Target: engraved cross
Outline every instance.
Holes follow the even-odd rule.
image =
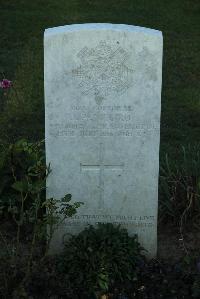
[[[94,171],[98,170],[99,172],[99,187],[98,185],[99,191],[99,208],[103,208],[104,206],[104,183],[105,185],[104,177],[104,173],[105,169],[107,169],[113,171],[122,171],[124,167],[124,163],[117,164],[113,163],[105,163],[104,160],[104,155],[105,151],[104,144],[102,143],[100,143],[99,151],[99,155],[98,162],[93,164],[87,163],[89,164],[80,163],[81,172],[82,171]]]

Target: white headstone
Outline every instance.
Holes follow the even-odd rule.
[[[52,252],[62,249],[63,234],[67,232],[72,233],[78,233],[88,224],[95,224],[99,222],[119,224],[128,229],[131,235],[138,234],[139,240],[148,251],[148,257],[156,256],[157,244],[157,220],[158,186],[160,123],[162,66],[162,32],[155,30],[127,25],[101,24],[79,24],[47,29],[44,36],[45,84],[46,138],[46,151],[47,163],[51,163],[52,172],[48,178],[47,187],[47,197],[60,198],[70,192],[74,200],[85,202],[79,209],[77,215],[70,219],[55,233],[51,246]]]

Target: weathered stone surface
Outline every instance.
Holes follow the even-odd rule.
[[[157,245],[157,210],[159,154],[161,79],[162,75],[162,35],[159,31],[127,25],[97,24],[81,24],[47,29],[44,37],[45,71],[46,148],[47,162],[51,163],[52,172],[48,179],[47,186],[47,196],[59,198],[67,193],[71,193],[75,201],[83,201],[84,205],[79,209],[78,214],[67,222],[55,233],[51,246],[53,251],[61,249],[62,237],[65,232],[76,233],[83,229],[85,225],[100,222],[111,222],[119,224],[127,228],[130,234],[138,234],[140,242],[149,251],[148,256],[155,256]]]

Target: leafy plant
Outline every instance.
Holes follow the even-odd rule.
[[[14,224],[13,229],[16,234],[9,243],[5,237],[0,231],[0,241],[3,245],[0,252],[0,262],[3,269],[0,275],[0,284],[4,285],[2,293],[11,294],[13,290],[24,293],[24,285],[30,275],[34,261],[38,262],[42,259],[46,257],[53,234],[56,228],[67,218],[75,214],[77,209],[82,204],[78,202],[71,203],[71,193],[58,200],[53,198],[45,199],[46,178],[50,171],[50,166],[46,167],[42,142],[34,143],[30,143],[24,140],[21,140],[16,143],[5,146],[3,143],[1,148],[0,173],[2,177],[0,193],[0,204],[2,215],[9,220],[12,219]],[[27,240],[24,253],[24,239]],[[30,233],[26,234],[27,226]],[[42,246],[41,241],[44,241]]]
[[[161,164],[160,171],[160,191],[159,189],[160,197],[159,207],[160,217],[161,221],[172,221],[176,224],[182,225],[186,223],[191,223],[195,226],[199,227],[200,223],[200,145],[198,145],[191,147],[193,146],[182,147],[182,155],[180,161],[171,161],[167,154],[166,157],[165,162]]]
[[[98,293],[107,291],[112,285],[126,281],[131,281],[137,276],[137,263],[142,257],[142,251],[143,249],[139,244],[136,236],[132,237],[128,236],[127,230],[111,224],[100,224],[96,228],[92,226],[85,228],[78,236],[73,236],[66,242],[64,251],[60,259],[59,268],[60,271],[65,274],[66,280],[71,284],[72,288],[77,289],[80,291],[98,295]]]
[[[60,226],[67,218],[72,217],[75,213],[76,215],[77,209],[84,203],[80,202],[70,203],[72,196],[71,194],[66,194],[64,197],[58,200],[51,198],[43,202],[42,207],[42,208],[45,207],[46,212],[43,217],[42,221],[42,225],[45,231],[46,241],[46,251],[45,256],[48,252],[49,246],[53,235],[58,226]],[[43,232],[41,227],[40,226],[40,230],[41,234]],[[48,230],[45,229],[48,228]]]
[[[200,296],[200,274],[197,275],[192,287],[192,294],[194,298],[199,298]]]
[[[53,234],[55,230],[65,219],[74,215],[81,204],[82,203],[76,202],[74,204],[70,203],[72,195],[68,194],[59,200],[52,199],[48,199],[42,203],[36,200],[30,208],[30,214],[32,214],[32,218],[33,226],[32,231],[29,235],[29,241],[25,246],[23,240],[19,238],[19,232],[17,229],[17,237],[11,242],[12,246],[8,243],[0,231],[0,239],[3,239],[4,251],[1,247],[0,262],[2,269],[0,275],[0,281],[1,285],[0,290],[0,294],[4,294],[6,298],[12,294],[16,294],[14,298],[27,298],[26,289],[26,284],[32,275],[33,270],[41,264],[46,259]],[[39,211],[45,208],[45,212],[42,218],[39,218]],[[24,247],[27,250],[25,255],[23,251]],[[23,220],[19,218],[20,223],[23,224]],[[40,242],[44,240],[44,245]]]
[[[45,196],[45,181],[50,169],[45,163],[44,146],[44,142],[30,143],[22,139],[13,144],[6,144],[2,142],[0,144],[0,174],[1,178],[0,185],[0,203],[2,216],[7,216],[12,215],[13,219],[17,222],[20,216],[22,207],[24,212],[24,221],[29,219],[25,211],[30,211],[30,207],[36,195],[44,200]]]

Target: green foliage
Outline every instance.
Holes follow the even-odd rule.
[[[75,213],[76,215],[77,209],[84,203],[80,202],[70,203],[70,202],[72,198],[71,194],[67,194],[62,198],[58,200],[57,200],[53,198],[48,199],[41,204],[41,208],[45,208],[46,212],[43,216],[42,223],[43,229],[44,227],[44,235],[45,233],[47,243],[46,244],[46,253],[48,252],[49,246],[54,232],[57,228],[63,222],[68,218],[73,216]],[[43,232],[41,225],[40,227],[40,232]],[[48,230],[45,229],[48,227]]]
[[[47,258],[49,247],[53,234],[58,226],[67,218],[73,216],[76,212],[78,207],[82,204],[76,201],[74,204],[70,203],[71,199],[71,195],[67,193],[63,198],[56,200],[52,198],[42,202],[35,199],[27,211],[31,215],[32,229],[27,235],[23,235],[23,239],[21,238],[22,226],[24,225],[23,216],[23,209],[18,222],[16,237],[11,241],[9,243],[0,231],[0,241],[3,245],[0,251],[0,264],[1,268],[0,277],[0,296],[3,295],[7,298],[13,294],[14,298],[28,298],[25,288],[27,283],[31,278],[35,268],[40,268],[41,263]],[[39,217],[39,211],[44,210],[46,211],[42,217]],[[26,236],[28,240],[25,245],[23,240]],[[24,254],[24,247],[26,250],[26,254]],[[25,297],[21,297],[23,293]]]
[[[171,220],[175,223],[180,223],[180,221],[187,222],[192,222],[194,225],[199,227],[200,223],[200,143],[199,145],[193,146],[182,147],[182,155],[179,162],[172,163],[167,155],[166,156],[165,164],[163,163],[160,168],[160,191],[159,189],[160,197],[160,205],[159,209],[160,213],[160,217],[162,221],[171,221]]]
[[[0,144],[0,175],[1,179],[0,184],[0,210],[2,215],[11,215],[16,222],[19,219],[23,202],[24,220],[29,221],[31,217],[30,213],[31,211],[31,207],[36,197],[44,201],[45,195],[45,187],[46,177],[50,170],[45,164],[44,146],[44,142],[30,143],[25,140],[20,140],[13,144],[6,144],[2,142]]]
[[[0,206],[1,216],[4,216],[4,220],[12,219],[14,236],[8,243],[7,237],[0,230],[0,262],[2,269],[0,276],[0,295],[3,294],[10,296],[14,290],[18,299],[24,291],[24,286],[30,275],[34,263],[38,263],[47,255],[51,239],[55,230],[65,219],[74,215],[77,209],[82,204],[78,202],[71,203],[72,196],[69,193],[60,199],[45,199],[46,179],[50,171],[50,166],[46,167],[43,146],[43,142],[31,143],[21,140],[13,144],[6,144],[1,143],[0,168],[0,175],[2,179],[0,183]],[[26,239],[25,254],[23,239]],[[27,228],[30,233],[25,233]],[[38,253],[38,246],[40,249]]]
[[[121,228],[108,223],[109,224],[100,224],[96,227],[90,226],[83,231],[77,236],[72,236],[67,242],[63,253],[60,259],[59,270],[65,274],[66,280],[70,283],[73,288],[81,290],[84,292],[95,293],[107,291],[113,284],[127,281],[131,281],[137,276],[137,263],[142,257],[141,251],[143,250],[138,243],[136,236],[132,237],[128,236],[127,230]]]
[[[192,287],[192,293],[194,298],[200,298],[200,274],[197,275]]]

